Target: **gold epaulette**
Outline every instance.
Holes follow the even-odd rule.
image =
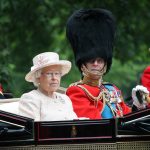
[[[69,87],[74,86],[78,86],[76,85],[82,84],[82,80],[75,82],[69,85]]]
[[[105,85],[106,84],[112,84],[108,82],[103,82],[101,83]]]

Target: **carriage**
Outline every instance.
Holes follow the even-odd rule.
[[[146,109],[134,112],[123,117],[110,119],[92,120],[53,121],[36,122],[32,119],[18,115],[18,106],[19,98],[8,98],[0,101],[0,149],[5,150],[9,149],[14,150],[49,150],[47,149],[56,150],[96,150],[100,149],[107,150],[146,150],[150,149],[150,109]]]

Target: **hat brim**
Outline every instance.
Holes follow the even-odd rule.
[[[25,79],[26,81],[30,82],[34,82],[34,73],[39,70],[46,67],[51,66],[52,66],[56,65],[61,66],[61,70],[62,76],[63,76],[69,72],[71,68],[71,62],[64,60],[60,60],[59,62],[55,62],[46,64],[33,70],[26,74]]]

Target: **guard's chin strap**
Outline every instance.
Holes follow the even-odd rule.
[[[83,66],[82,64],[81,69],[83,73],[83,78],[82,83],[85,84],[93,86],[99,86],[102,82],[102,77],[103,75],[106,71],[106,66],[101,70],[97,73],[93,73],[88,70],[84,64]]]

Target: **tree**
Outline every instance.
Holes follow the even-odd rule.
[[[46,51],[55,51],[59,53],[62,59],[69,59],[73,64],[70,74],[63,78],[62,85],[66,87],[72,82],[76,81],[80,78],[80,74],[74,64],[74,56],[65,35],[65,27],[67,19],[74,10],[82,8],[90,8],[99,7],[111,10],[115,16],[117,21],[117,35],[114,52],[114,58],[113,68],[111,71],[111,75],[106,76],[106,79],[118,83],[118,86],[123,88],[126,94],[129,92],[124,89],[126,88],[131,89],[137,79],[138,74],[140,73],[149,62],[149,38],[150,32],[148,29],[150,17],[149,8],[149,0],[144,0],[140,1],[136,0],[132,1],[128,0],[102,1],[97,0],[93,1],[85,0],[81,1],[75,0],[77,1],[67,0],[63,1],[57,0],[53,1],[49,0],[33,0],[29,1],[19,0],[1,0],[0,5],[0,45],[1,53],[0,58],[1,62],[0,64],[1,70],[0,75],[1,83],[3,84],[5,91],[10,90],[16,96],[20,96],[24,92],[34,87],[26,82],[24,79],[25,74],[29,71],[32,64],[32,58],[37,54]],[[115,77],[118,75],[126,79],[126,82],[118,82],[118,78]],[[131,67],[130,71],[127,67]],[[125,78],[124,74],[128,75]]]

